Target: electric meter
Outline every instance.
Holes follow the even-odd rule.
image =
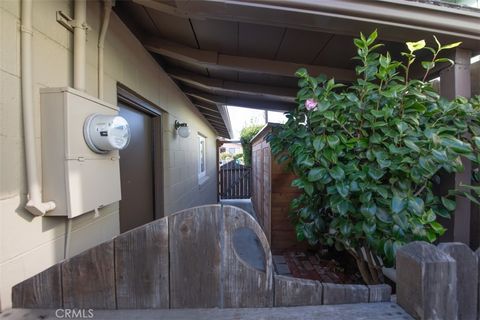
[[[131,134],[129,125],[125,118],[117,115],[90,114],[84,122],[84,138],[90,149],[96,153],[107,153],[113,150],[120,150],[126,148],[130,140]]]

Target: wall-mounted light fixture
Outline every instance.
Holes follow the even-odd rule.
[[[190,134],[190,129],[187,124],[188,123],[181,123],[176,120],[174,125],[175,129],[176,130],[178,135],[184,138],[188,138]]]

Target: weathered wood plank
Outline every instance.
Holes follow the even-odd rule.
[[[120,235],[114,240],[115,248],[115,270],[116,286],[117,308],[121,309],[144,308],[169,308],[169,268],[168,235],[168,218],[163,218]]]
[[[345,304],[358,303],[369,302],[369,290],[367,286],[363,285],[334,284],[332,283],[323,283],[323,304]]]
[[[414,241],[400,248],[396,254],[396,285],[397,303],[415,318],[420,319],[458,319],[458,312],[456,269],[457,265],[454,259],[431,244],[423,241]]]
[[[112,309],[116,309],[115,294],[114,257],[113,240],[108,242],[101,244],[67,260],[62,265],[62,274],[63,302],[64,308],[83,308]]]
[[[224,227],[223,232],[224,249],[222,260],[222,277],[223,307],[227,308],[246,307],[271,307],[273,304],[273,275],[272,258],[268,242],[261,228],[255,220],[246,212],[238,208],[230,206],[223,206]],[[255,268],[247,263],[239,257],[235,250],[233,241],[235,230],[241,228],[250,228],[258,237],[258,239],[265,253],[265,266],[264,271]]]
[[[477,311],[478,295],[478,260],[476,255],[466,244],[462,243],[440,243],[437,248],[452,257],[456,262],[456,271],[458,311],[458,319],[478,319]]]
[[[386,284],[380,284],[378,285],[370,285],[368,286],[369,290],[369,302],[373,303],[374,302],[386,302],[391,301],[391,292],[392,290],[390,286]]]
[[[274,275],[274,290],[275,296],[274,307],[281,307],[303,306],[312,305],[321,305],[323,297],[323,288],[321,282],[313,280],[296,278],[286,276]]]
[[[221,214],[219,205],[194,208],[169,216],[169,240],[170,262],[170,308],[203,308],[220,307],[220,267],[221,253],[220,242]]]
[[[59,263],[30,278],[18,284],[12,288],[12,304],[14,308],[61,308],[63,304],[62,299],[61,276],[61,269]]]
[[[271,181],[271,171],[270,173],[271,165],[271,151],[268,145],[264,150],[263,155],[263,196],[262,194],[264,216],[263,229],[268,240],[269,244],[272,244],[271,239],[271,210],[272,206],[271,199],[272,186]]]

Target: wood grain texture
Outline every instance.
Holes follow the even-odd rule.
[[[64,308],[83,308],[112,309],[116,309],[115,294],[114,257],[114,250],[113,239],[111,241],[101,244],[67,260],[62,265],[62,280]]]
[[[373,303],[376,302],[386,302],[391,301],[391,295],[392,289],[389,285],[385,284],[380,284],[378,285],[370,285],[368,286],[369,290],[369,302]]]
[[[313,280],[296,278],[286,276],[274,275],[274,290],[275,296],[274,307],[281,307],[304,306],[311,305],[322,305],[323,289],[321,282]]]
[[[323,283],[323,304],[343,304],[360,303],[364,303],[369,302],[369,290],[367,286],[363,285],[343,284]]]
[[[281,253],[286,250],[291,250],[304,249],[308,246],[306,242],[299,242],[296,237],[295,229],[289,218],[289,210],[292,199],[300,195],[301,191],[296,188],[291,186],[292,181],[297,177],[288,171],[284,164],[279,164],[272,155],[269,143],[265,141],[265,137],[272,129],[271,124],[263,129],[252,142],[252,166],[253,186],[252,201],[258,220],[264,231],[274,253]]]
[[[162,218],[118,236],[115,240],[115,272],[117,307],[119,309],[146,308],[169,308],[169,268],[168,235],[168,218]]]
[[[272,229],[271,220],[271,206],[272,208],[271,197],[272,188],[271,179],[271,151],[268,144],[265,141],[261,144],[264,145],[263,152],[263,168],[262,172],[263,176],[263,193],[262,195],[264,219],[263,224],[263,229],[267,238],[269,243],[272,244],[271,239],[271,227]]]
[[[61,308],[63,304],[62,299],[61,276],[61,269],[59,263],[30,278],[18,284],[12,288],[12,304],[14,308]]]
[[[421,241],[415,241],[401,247],[396,254],[396,287],[397,303],[415,318],[420,319],[458,319],[458,314],[457,285],[456,274],[457,265],[454,259],[433,245],[429,243]]]
[[[220,307],[220,271],[221,249],[220,245],[221,209],[219,205],[213,205],[194,208],[169,216],[169,240],[170,262],[170,308],[205,308]]]
[[[224,247],[222,261],[222,277],[223,307],[227,308],[250,307],[271,307],[273,304],[273,275],[272,258],[268,242],[261,228],[255,220],[246,212],[238,208],[230,206],[223,206],[224,227],[223,231]],[[257,235],[265,254],[265,266],[266,272],[258,270],[248,265],[238,257],[235,251],[233,241],[233,234],[237,228],[250,228]]]

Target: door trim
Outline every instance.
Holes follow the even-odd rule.
[[[121,83],[117,83],[117,98],[119,102],[123,102],[130,106],[151,116],[161,116],[163,110],[158,106],[152,102],[138,94]]]
[[[153,179],[154,185],[154,218],[157,219],[164,217],[164,193],[163,150],[162,109],[152,102],[138,94],[123,84],[117,82],[117,104],[122,103],[130,107],[146,114],[152,117],[153,151],[153,160],[152,158],[154,175]]]

